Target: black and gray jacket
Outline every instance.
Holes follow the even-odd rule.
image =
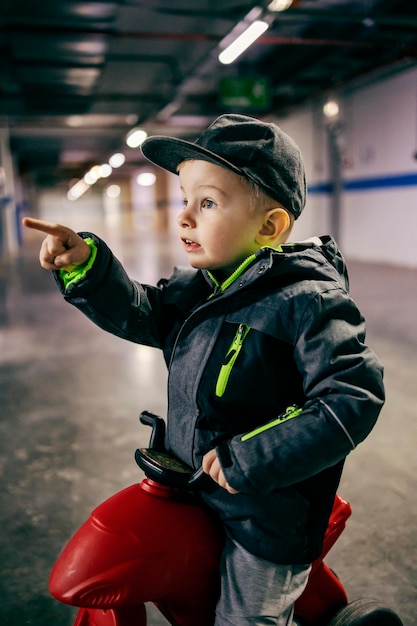
[[[364,320],[350,296],[345,263],[334,241],[329,236],[311,243],[284,245],[280,251],[264,248],[240,266],[221,286],[210,272],[181,268],[155,286],[143,285],[131,280],[103,241],[85,232],[81,235],[93,237],[98,249],[96,261],[85,277],[65,289],[57,272],[56,277],[66,299],[102,328],[124,339],[162,349],[169,372],[167,448],[192,467],[199,467],[203,454],[216,446],[227,480],[240,494],[232,495],[215,485],[200,494],[206,504],[214,509],[231,535],[255,555],[280,563],[309,563],[318,556],[346,455],[371,432],[384,401],[382,369],[373,352],[365,344]]]

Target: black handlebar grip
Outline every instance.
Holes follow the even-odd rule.
[[[147,411],[143,411],[139,417],[141,423],[148,426],[152,427],[152,432],[150,438],[149,446],[150,448],[159,452],[163,452],[165,449],[165,436],[166,428],[165,421],[160,417],[154,414]]]

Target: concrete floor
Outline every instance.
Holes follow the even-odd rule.
[[[21,257],[12,262],[0,262],[0,522],[0,626],[71,626],[75,610],[54,601],[46,590],[49,571],[62,546],[98,503],[116,491],[142,478],[133,458],[135,447],[147,444],[148,432],[136,419],[143,408],[165,415],[165,371],[161,355],[149,348],[133,345],[104,333],[61,299],[50,276],[37,264],[38,234],[26,233]],[[361,597],[377,598],[398,612],[405,626],[417,625],[417,552],[416,548],[417,490],[417,271],[350,263],[352,292],[368,321],[368,340],[386,367],[387,402],[380,419],[371,436],[349,457],[339,493],[352,503],[353,513],[346,530],[326,560],[343,581],[351,600]],[[173,263],[184,261],[167,238],[150,237],[138,232],[129,235],[100,227],[94,230],[105,236],[133,276],[147,282],[168,274]],[[161,626],[168,623],[149,605],[149,626]]]

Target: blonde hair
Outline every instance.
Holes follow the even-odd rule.
[[[246,184],[249,189],[250,197],[250,213],[252,214],[256,212],[264,212],[276,207],[283,208],[288,214],[292,225],[295,219],[290,211],[289,211],[278,201],[267,194],[261,187],[251,180],[243,176],[239,176],[243,183]]]

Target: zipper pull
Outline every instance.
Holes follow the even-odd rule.
[[[232,369],[242,347],[245,339],[250,329],[250,327],[240,323],[233,340],[226,354],[224,362],[221,367],[217,381],[216,388],[216,397],[222,397],[225,391]]]
[[[208,296],[207,300],[210,300],[214,298],[220,293],[221,293],[221,287],[220,285],[216,285],[214,288],[214,289],[210,295]]]
[[[244,336],[245,326],[241,323],[238,328],[231,344],[226,354],[224,361],[222,365],[227,366],[235,354],[235,353],[239,351],[242,345],[244,340]]]
[[[237,349],[242,345],[244,338],[245,329],[245,325],[241,324],[240,324],[238,328],[234,339],[232,345],[232,347]]]

